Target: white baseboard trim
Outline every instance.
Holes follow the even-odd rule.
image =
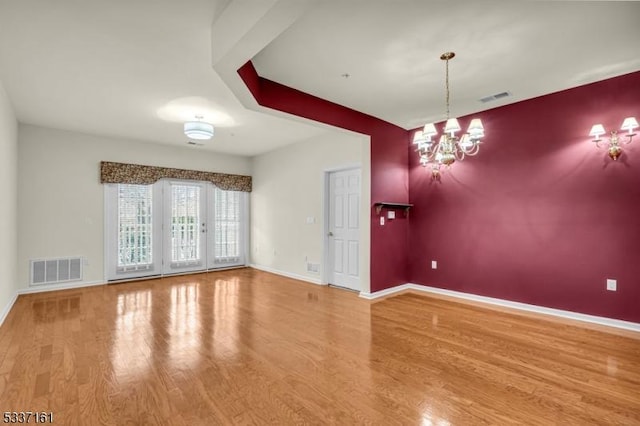
[[[72,289],[101,285],[106,284],[105,282],[100,280],[101,281],[86,281],[72,282],[61,284],[50,285],[34,286],[23,289],[17,290],[17,295],[38,293],[52,291]]]
[[[263,271],[303,281],[318,285],[324,285],[320,279],[313,278],[297,274],[279,270],[265,266],[261,265],[253,264],[248,265],[252,268]]]
[[[3,324],[7,316],[11,310],[17,299],[18,295],[14,293],[12,297],[7,304],[0,313],[0,326]]]
[[[410,283],[372,293],[361,293],[360,297],[371,300],[407,291],[412,291],[442,295],[460,299],[489,304],[524,311],[547,315],[589,323],[622,329],[636,332],[640,332],[640,323],[638,323],[580,313],[518,302],[450,290]]]
[[[389,296],[394,294],[401,293],[406,291],[411,290],[411,284],[404,284],[398,286],[378,291],[372,293],[364,292],[360,292],[359,297],[369,300],[374,300],[380,298]]]

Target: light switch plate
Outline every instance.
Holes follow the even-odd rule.
[[[384,225],[385,224],[385,220],[384,216],[381,216],[380,219],[380,225]]]
[[[388,211],[387,216],[388,219],[395,219],[395,211]]]
[[[432,259],[431,264],[432,269],[437,269],[437,261],[433,260]]]
[[[606,282],[606,287],[608,291],[617,291],[617,280],[613,279],[607,279]]]

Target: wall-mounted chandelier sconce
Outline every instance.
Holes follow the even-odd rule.
[[[635,128],[639,127],[637,120],[633,117],[626,117],[622,123],[621,130],[629,132],[625,134],[620,134],[615,130],[611,131],[608,143],[608,154],[614,161],[622,154],[622,148],[621,144],[629,144],[632,140],[636,133],[633,132]],[[592,136],[595,143],[598,148],[601,147],[599,143],[603,140],[601,136],[606,133],[603,124],[596,124],[592,126],[589,136]],[[620,138],[628,138],[620,142]]]
[[[416,150],[420,157],[420,163],[425,167],[431,167],[432,177],[438,177],[441,165],[449,166],[457,160],[461,161],[467,156],[472,156],[478,154],[481,138],[485,135],[481,120],[477,118],[472,119],[467,132],[460,137],[455,135],[461,128],[456,118],[450,118],[449,61],[456,56],[454,52],[445,52],[440,57],[445,63],[446,122],[443,130],[444,134],[440,136],[438,141],[432,139],[438,133],[433,122],[426,124],[423,129],[415,132],[413,142],[417,146]]]

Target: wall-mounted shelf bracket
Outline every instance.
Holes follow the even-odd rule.
[[[409,211],[410,208],[413,207],[413,204],[402,203],[382,202],[378,202],[374,203],[374,205],[378,216],[383,208],[390,209],[400,209],[404,210],[406,216],[408,217]]]

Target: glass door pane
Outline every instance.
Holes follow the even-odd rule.
[[[141,270],[149,269],[153,263],[154,256],[152,242],[153,222],[152,189],[151,185],[140,185],[120,184],[118,188],[118,245],[117,250],[118,254],[117,265],[118,271]]]
[[[160,274],[161,252],[160,221],[157,217],[157,212],[160,208],[161,193],[152,185],[114,184],[107,187],[108,203],[110,207],[106,213],[106,218],[109,231],[107,237],[107,280],[119,280]]]
[[[206,206],[204,184],[200,183],[191,183],[170,181],[166,182],[164,194],[165,204],[164,228],[165,240],[165,246],[164,273],[175,273],[205,269],[206,250],[205,243],[206,224],[204,210]]]
[[[224,191],[212,185],[209,207],[210,211],[209,217],[212,224],[209,240],[210,251],[208,268],[218,268],[230,266],[245,265],[245,259],[244,253],[245,247],[245,211],[246,193],[237,191]]]

